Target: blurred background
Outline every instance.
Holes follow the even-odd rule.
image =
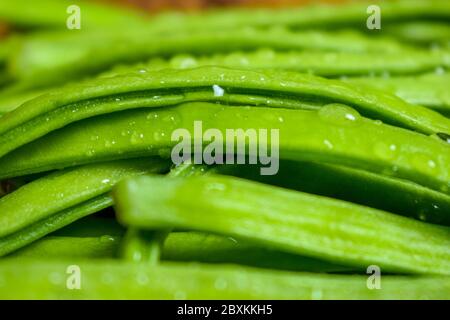
[[[189,10],[199,10],[205,8],[212,7],[235,6],[258,7],[269,7],[292,6],[296,6],[320,2],[323,3],[339,3],[347,1],[345,0],[299,0],[102,0],[102,2],[112,2],[121,5],[125,5],[139,8],[147,10],[151,12],[157,11],[174,9]]]

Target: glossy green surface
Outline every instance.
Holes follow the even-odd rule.
[[[74,260],[63,262],[45,262],[33,260],[22,260],[19,265],[15,259],[0,262],[0,298],[5,299],[159,299],[446,299],[450,293],[450,283],[448,277],[383,276],[382,290],[368,290],[366,276],[328,275],[324,274],[300,273],[260,270],[246,267],[221,265],[215,266],[204,264],[191,265],[187,264],[166,264],[150,268],[144,264],[126,263],[115,261],[83,262]],[[79,266],[81,273],[81,290],[67,290],[67,282],[72,283],[66,270],[71,265]]]
[[[111,205],[111,199],[107,194],[115,183],[124,178],[151,172],[156,173],[167,169],[167,163],[163,161],[154,159],[137,159],[90,165],[54,173],[29,183],[0,199],[0,255],[4,255],[78,219],[84,216],[98,211]]]
[[[419,273],[450,274],[450,229],[432,225],[346,202],[264,185],[234,178],[209,175],[202,177],[165,179],[157,177],[143,177],[127,180],[117,185],[113,194],[119,221],[129,226],[150,229],[173,228],[183,228],[239,237],[286,251],[324,259],[333,262],[363,267],[372,264],[378,265],[384,270],[396,271],[400,270]],[[191,201],[195,194],[196,201]]]
[[[272,97],[299,101],[298,108],[303,108],[306,102],[321,105],[336,102],[343,103],[353,107],[362,114],[370,117],[428,134],[441,132],[446,133],[450,132],[450,120],[439,114],[423,107],[408,104],[395,96],[376,91],[370,91],[365,87],[350,86],[338,81],[290,72],[237,70],[218,67],[204,67],[188,70],[169,70],[131,74],[109,78],[97,79],[77,85],[72,85],[41,96],[26,103],[17,109],[0,118],[0,156],[9,152],[50,132],[75,121],[101,114],[134,108],[144,107],[148,108],[166,106],[188,101],[205,101],[243,104],[249,100],[248,94],[262,98],[252,103],[267,105]],[[218,86],[224,89],[222,96],[214,92],[213,86]],[[279,103],[275,103],[272,107],[284,107]]]
[[[317,111],[294,110],[275,108],[232,107],[203,103],[193,103],[170,108],[148,110],[144,109],[132,110],[98,117],[76,123],[33,142],[0,159],[0,177],[16,176],[79,164],[125,158],[158,155],[169,157],[172,149],[179,141],[171,141],[172,132],[179,128],[186,128],[193,134],[194,121],[203,120],[203,132],[210,128],[217,128],[225,138],[225,130],[231,128],[237,129],[260,128],[279,129],[279,139],[280,158],[292,160],[309,160],[333,163],[404,178],[443,193],[449,193],[450,171],[450,145],[439,139],[434,139],[411,131],[389,126],[362,117],[352,109],[342,105],[331,104]]]

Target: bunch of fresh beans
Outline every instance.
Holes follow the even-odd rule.
[[[9,34],[0,41],[0,299],[450,299],[450,76],[447,71],[450,64],[450,4],[446,0],[380,1],[382,29],[366,29],[368,3],[356,2],[338,6],[313,5],[296,9],[235,9],[191,14],[169,13],[151,16],[81,1],[82,29],[66,30],[68,0],[39,0],[47,10],[30,10],[27,0],[0,1],[0,20],[8,25]],[[194,133],[196,121],[202,121],[203,130],[213,129],[225,138],[228,129],[277,129],[280,141],[267,140],[267,150],[277,149],[278,173],[262,176],[260,164],[173,163],[172,152],[178,143],[171,134],[181,128]],[[191,146],[208,147],[210,141],[194,136]],[[227,157],[240,157],[243,149],[227,149]],[[246,151],[257,148],[253,140],[244,138]],[[225,147],[228,141],[217,138],[213,143]]]

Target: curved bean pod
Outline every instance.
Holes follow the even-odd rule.
[[[291,101],[300,100],[300,107],[311,102],[324,105],[328,102],[337,102],[344,103],[356,108],[361,114],[374,117],[381,120],[425,133],[450,132],[450,120],[439,114],[423,107],[411,105],[396,97],[380,92],[368,92],[367,88],[346,85],[342,82],[289,72],[274,71],[254,72],[215,67],[204,67],[190,70],[166,70],[159,72],[140,73],[96,80],[79,85],[74,85],[44,95],[30,101],[0,119],[0,157],[18,147],[54,130],[62,127],[72,122],[96,115],[133,108],[144,107],[149,108],[176,104],[186,101],[208,101],[231,102],[238,100],[242,105],[242,99],[249,100],[245,95],[249,94],[260,96],[258,103],[263,103],[266,97],[286,98]],[[224,89],[222,93],[217,93],[214,86],[218,86]],[[240,95],[241,100],[232,94]]]
[[[162,160],[143,159],[113,162],[104,164],[97,164],[61,172],[54,173],[23,186],[14,192],[0,198],[0,237],[13,233],[30,224],[34,223],[55,213],[73,206],[105,193],[109,191],[115,183],[127,176],[142,174],[152,171],[157,171],[167,166]]]
[[[409,76],[389,78],[384,79],[363,77],[359,78],[349,78],[343,80],[351,84],[365,85],[395,94],[409,103],[422,105],[433,109],[447,116],[450,116],[450,95],[448,89],[448,85],[450,82],[450,73],[441,74],[435,73],[418,76]]]
[[[264,185],[235,178],[208,175],[209,176],[180,179],[164,179],[156,177],[141,177],[124,181],[116,186],[113,194],[119,221],[130,226],[153,229],[170,228],[184,228],[238,237],[285,251],[324,259],[332,262],[363,267],[374,263],[385,270],[450,275],[450,229],[427,224],[369,208],[341,201]],[[195,193],[196,202],[190,201]]]
[[[168,108],[147,110],[141,109],[120,112],[84,120],[48,135],[15,151],[0,159],[0,178],[13,177],[86,163],[153,155],[170,156],[171,150],[178,142],[170,140],[173,130],[186,127],[192,135],[194,121],[203,120],[203,130],[216,127],[224,136],[227,128],[273,128],[278,129],[281,138],[279,144],[280,158],[290,160],[307,160],[340,164],[373,172],[387,174],[407,179],[425,186],[448,194],[450,178],[450,144],[410,131],[385,125],[359,116],[354,110],[342,105],[330,105],[318,111],[291,110],[285,109],[241,107],[226,107],[215,104],[195,103]]]
[[[137,159],[100,164],[96,164],[55,173],[36,180],[1,198],[0,199],[0,256],[5,254],[36,239],[81,217],[111,205],[111,199],[107,194],[115,183],[126,177],[152,172],[158,172],[167,168],[167,162],[149,159],[145,160]]]
[[[368,37],[358,33],[346,31],[338,32],[310,31],[294,32],[281,28],[275,28],[268,30],[260,30],[256,29],[207,31],[192,33],[186,32],[158,35],[150,28],[125,29],[124,30],[85,32],[80,33],[66,32],[43,34],[26,37],[19,41],[8,62],[8,69],[15,79],[19,80],[19,87],[15,91],[63,83],[69,80],[80,79],[106,70],[118,63],[134,63],[160,56],[168,56],[184,53],[199,54],[229,52],[240,50],[253,50],[259,48],[271,48],[279,50],[304,50],[327,51],[362,52],[374,52],[383,53],[390,52],[417,51],[416,49],[401,44],[393,40]]]
[[[76,221],[68,226],[60,229],[52,233],[53,236],[64,237],[69,237],[71,238],[78,237],[99,238],[104,235],[110,235],[114,237],[122,237],[125,232],[125,228],[122,227],[115,219],[100,217],[94,215]]]
[[[33,224],[28,226],[17,232],[4,237],[0,238],[0,256],[3,256],[27,245],[45,236],[50,233],[68,225],[79,219],[100,211],[112,205],[113,201],[109,194],[104,194],[83,203],[78,204],[73,207],[66,209]]]
[[[225,55],[224,54],[198,57],[190,55],[179,55],[168,60],[158,59],[152,60],[148,63],[142,63],[131,68],[127,66],[115,69],[108,74],[123,73],[127,71],[138,71],[144,69],[154,69],[175,68],[184,69],[212,65],[225,66],[233,68],[256,69],[276,69],[303,72],[330,77],[364,75],[395,75],[414,74],[432,71],[449,63],[442,52],[411,51],[407,53],[403,52],[387,54],[371,53],[325,52],[314,52],[310,51],[300,52],[278,52],[268,49],[251,52],[236,52]]]

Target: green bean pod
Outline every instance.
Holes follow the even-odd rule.
[[[450,226],[450,196],[430,189],[408,181],[353,168],[323,163],[290,161],[281,160],[279,165],[280,169],[276,176],[262,176],[258,167],[253,165],[223,165],[214,167],[204,174],[216,173],[224,175],[230,175],[281,187],[343,200],[402,215],[431,223]],[[186,167],[184,170],[189,171]]]
[[[95,238],[99,238],[104,235],[108,235],[119,238],[123,236],[125,232],[125,228],[118,223],[115,219],[92,215],[82,219],[76,221],[72,223],[66,227],[59,229],[51,234],[56,237],[73,238],[78,237]]]
[[[80,219],[109,207],[113,204],[112,197],[108,194],[103,194],[87,201],[78,204],[70,208],[61,211],[28,226],[19,231],[4,237],[0,238],[0,256],[4,256],[33,242],[43,237]]]
[[[215,104],[195,103],[168,108],[147,110],[140,109],[114,113],[81,121],[46,136],[15,151],[0,159],[0,178],[7,178],[87,163],[134,157],[157,155],[169,158],[172,148],[180,142],[171,138],[173,131],[184,127],[191,133],[192,143],[202,143],[206,145],[208,141],[200,141],[201,137],[193,135],[194,121],[203,120],[202,129],[215,128],[221,132],[222,137],[226,137],[226,129],[233,128],[249,129],[254,128],[279,129],[279,155],[281,159],[325,162],[347,166],[403,178],[444,193],[449,193],[450,172],[449,145],[443,141],[437,140],[411,131],[385,125],[362,117],[354,110],[345,106],[333,104],[316,111],[242,107],[227,107]],[[226,140],[218,138],[224,145]]]
[[[362,271],[355,268],[333,264],[317,259],[292,254],[256,246],[245,241],[239,240],[233,238],[197,232],[172,232],[167,237],[162,248],[161,257],[162,261],[176,261],[212,263],[230,263],[263,268],[299,271],[320,272],[353,272]],[[120,236],[113,236],[106,234],[102,236],[75,237],[61,236],[47,236],[25,247],[18,250],[7,256],[9,258],[38,258],[48,260],[113,258],[121,251]],[[147,255],[142,255],[138,258],[136,254],[129,261],[149,262]],[[139,250],[134,253],[143,251]]]
[[[408,41],[413,43],[422,44],[438,44],[446,42],[450,37],[450,27],[447,22],[441,21],[437,21],[415,20],[417,21],[406,22],[391,24],[383,31],[391,35],[404,41]]]
[[[319,75],[328,77],[368,75],[392,76],[423,73],[433,71],[437,68],[442,68],[448,64],[445,54],[440,52],[414,51],[382,54],[376,53],[328,52],[297,51],[285,52],[279,52],[269,49],[265,49],[252,52],[237,52],[208,56],[179,55],[167,60],[159,59],[152,60],[148,63],[142,63],[132,68],[125,66],[114,70],[109,74],[114,74],[147,69],[182,68],[181,69],[212,65],[249,69],[273,69],[288,70]]]
[[[16,259],[0,262],[0,299],[7,299],[272,299],[448,299],[450,292],[450,282],[448,277],[436,276],[383,276],[381,282],[382,290],[368,290],[368,277],[353,275],[333,275],[276,271],[224,265],[193,264],[168,263],[150,268],[144,264],[126,263],[115,261],[106,261],[86,262],[74,260],[67,260],[59,262],[49,262],[23,259],[19,265]],[[68,290],[73,287],[74,269],[69,266],[77,266],[81,272],[80,290]]]
[[[179,261],[192,262],[215,263],[230,263],[250,266],[262,268],[300,271],[336,273],[337,272],[359,272],[363,271],[356,268],[331,263],[318,259],[298,255],[276,250],[266,247],[258,246],[250,242],[239,239],[211,234],[198,232],[172,232],[168,236],[164,243],[163,250],[161,255],[162,261]]]
[[[294,29],[333,29],[345,27],[352,27],[367,31],[366,22],[368,17],[367,8],[375,3],[368,1],[353,1],[355,2],[340,3],[338,8],[334,5],[320,3],[296,8],[272,9],[239,9],[217,10],[205,13],[182,15],[178,13],[168,13],[156,16],[153,22],[155,28],[161,31],[188,30],[192,32],[197,30],[212,29],[217,29],[221,30],[251,26],[263,28],[274,25],[284,25]],[[399,22],[422,20],[436,20],[447,21],[450,16],[450,6],[446,0],[401,0],[397,1],[379,1],[375,4],[381,8],[383,24],[382,32],[392,24]]]
[[[393,39],[373,38],[352,31],[329,32],[312,30],[308,31],[296,32],[277,27],[269,30],[261,30],[257,29],[204,31],[192,33],[185,32],[158,35],[150,28],[136,28],[119,30],[83,31],[76,33],[71,32],[41,33],[24,37],[18,41],[7,62],[7,68],[13,77],[18,80],[19,86],[16,91],[64,83],[70,80],[76,80],[105,71],[119,63],[134,63],[160,56],[169,56],[186,53],[197,54],[232,52],[238,50],[254,50],[260,48],[272,48],[278,50],[292,50],[339,51],[360,53],[365,52],[373,52],[384,53],[389,52],[418,51],[412,47],[403,45]]]
[[[100,237],[66,237],[48,236],[14,252],[6,257],[11,258],[28,258],[51,259],[61,259],[65,258],[78,259],[88,259],[111,258],[115,257],[117,253],[118,243],[120,239],[116,236],[105,235]]]
[[[197,232],[173,232],[168,234],[162,246],[161,258],[165,261],[192,261],[211,263],[233,263],[265,268],[317,272],[340,272],[359,271],[354,268],[333,264],[320,260],[278,251],[268,248],[259,247],[245,241],[233,238]],[[122,232],[115,220],[88,216],[54,232],[50,235],[36,241],[22,248],[11,253],[6,257],[23,258],[59,259],[113,258],[119,253],[123,253]],[[186,166],[187,171],[193,174],[202,173],[201,166]],[[149,248],[145,245],[137,247],[142,254],[140,248]],[[140,254],[140,262],[145,255]]]
[[[311,108],[311,100],[314,107],[335,102],[347,104],[358,110],[361,114],[429,134],[441,132],[446,133],[450,132],[450,120],[435,112],[419,106],[411,105],[396,97],[377,91],[370,92],[364,87],[350,86],[338,81],[290,72],[268,71],[261,72],[236,70],[217,67],[204,67],[188,70],[166,70],[158,72],[138,73],[109,78],[99,79],[78,85],[74,85],[44,95],[30,101],[0,119],[0,157],[22,145],[75,121],[101,114],[133,108],[144,107],[148,108],[166,106],[188,101],[209,101],[244,104],[251,99],[247,95],[259,96],[255,104],[271,105],[271,100],[264,102],[267,98],[275,97],[279,100],[286,100],[289,108],[292,101],[297,101],[298,108]]]
[[[136,159],[100,164],[96,164],[55,173],[49,175],[34,181],[5,196],[0,199],[0,255],[3,255],[53,231],[74,221],[73,216],[78,218],[87,215],[112,204],[110,198],[107,194],[115,183],[126,177],[152,172],[156,173],[167,168],[167,163],[160,160],[150,159]]]
[[[32,6],[28,0],[16,0],[14,1],[0,1],[0,19],[16,26],[30,28],[49,28],[66,29],[68,16],[74,13],[73,8],[69,15],[68,9],[75,3],[67,0],[40,0],[35,4],[38,8]],[[112,7],[86,1],[77,1],[77,5],[82,13],[82,26],[87,29],[107,27],[111,28],[119,25],[138,26],[144,24],[144,19],[134,11],[123,8],[119,9]]]
[[[160,259],[163,243],[169,232],[167,231],[150,231],[131,228],[128,229],[121,242],[120,256],[124,259],[129,261],[145,263],[152,266],[158,264]]]
[[[246,239],[284,251],[310,256],[336,263],[345,264],[363,267],[373,264],[379,265],[383,270],[450,275],[450,228],[430,225],[388,213],[338,200],[272,187],[235,178],[208,175],[209,176],[180,179],[164,179],[156,177],[141,177],[125,181],[116,186],[113,193],[119,221],[129,226],[152,229],[181,228],[216,233]],[[196,201],[190,201],[196,194]]]
[[[448,73],[439,74],[440,73],[428,74],[420,76],[407,76],[388,78],[383,79],[370,77],[348,78],[343,80],[351,84],[364,85],[394,94],[410,103],[422,105],[433,109],[447,116],[450,116],[450,95],[448,89],[448,85],[450,82],[450,74]]]

